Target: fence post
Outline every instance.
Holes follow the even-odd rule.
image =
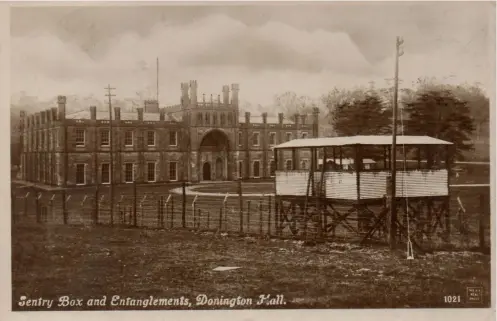
[[[483,252],[486,250],[485,241],[485,226],[484,221],[486,218],[487,210],[487,204],[485,195],[482,192],[479,196],[479,207],[480,211],[479,220],[479,247],[481,252]]]
[[[270,194],[268,197],[268,235],[271,235],[271,207],[272,209],[271,203],[272,199]]]
[[[250,217],[251,205],[251,201],[249,200],[248,199],[247,204],[247,232],[250,233]]]
[[[24,208],[24,216],[27,216],[28,214],[28,199],[30,192],[27,192],[25,197]]]
[[[141,225],[142,226],[144,226],[143,221],[144,223],[144,216],[143,203],[146,199],[147,197],[146,193],[140,202],[140,211],[141,219],[140,217]]]
[[[242,188],[242,184],[241,177],[238,181],[238,186],[239,204],[239,230],[240,234],[243,234],[243,199]]]
[[[136,228],[137,226],[137,187],[136,182],[133,182],[133,216],[134,216],[133,220],[134,220],[133,224]]]
[[[223,211],[223,207],[220,207],[219,216],[219,231],[223,230],[222,229],[222,221]]]
[[[262,200],[264,196],[262,196],[259,202],[259,233],[262,237],[263,231],[263,226],[262,213],[263,211]]]
[[[277,198],[275,194],[275,199],[274,197],[275,202],[274,206],[275,210],[274,220],[275,230],[275,235],[278,235],[279,227],[278,222],[279,224],[279,203]]]
[[[182,227],[185,228],[186,226],[186,183],[184,180],[182,183]]]
[[[162,205],[161,207],[162,195],[161,198],[157,200],[157,225],[159,229],[161,226],[161,213]]]
[[[207,211],[207,230],[210,230],[210,211]]]
[[[118,200],[117,205],[119,216],[120,221],[124,226],[125,222],[125,212],[121,211],[121,203],[123,199],[123,195],[121,195],[121,197],[119,201]]]
[[[53,204],[55,198],[55,194],[53,194],[49,202],[50,210],[50,215],[53,222],[55,219]]]
[[[201,216],[202,212],[200,208],[198,210],[198,218],[197,223],[196,230],[200,230],[201,222]]]
[[[228,229],[227,226],[227,202],[229,194],[230,193],[226,193],[226,195],[223,202],[224,222],[224,230],[226,233]]]
[[[36,195],[35,203],[36,213],[36,219],[37,223],[41,223],[40,212],[39,200],[43,194],[39,193]]]
[[[170,220],[170,224],[171,230],[174,226],[174,212],[175,214],[174,209],[174,197],[171,197],[171,211]]]
[[[98,220],[99,204],[99,196],[98,185],[95,190],[95,202],[94,219],[94,224],[96,225],[98,224]]]
[[[196,201],[198,197],[198,193],[197,196],[196,194],[192,203],[192,207],[193,223],[193,227],[195,231],[196,225]]]
[[[63,222],[66,226],[68,223],[68,218],[67,203],[69,200],[71,196],[72,195],[70,195],[66,197],[66,191],[67,190],[63,189],[62,194],[62,206],[63,218]]]

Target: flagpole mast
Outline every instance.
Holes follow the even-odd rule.
[[[156,65],[156,83],[156,95],[157,103],[159,106],[159,59],[157,56]]]
[[[390,248],[394,249],[396,245],[397,227],[397,219],[396,196],[396,161],[397,127],[398,92],[399,72],[399,57],[403,54],[401,47],[404,41],[401,37],[397,37],[396,42],[395,71],[393,101],[393,122],[391,156],[391,177],[390,214],[390,227],[389,240]]]

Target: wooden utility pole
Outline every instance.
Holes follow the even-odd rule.
[[[395,70],[394,87],[393,110],[392,148],[391,157],[391,188],[390,211],[391,209],[390,218],[390,222],[389,241],[391,249],[395,248],[396,244],[397,228],[396,188],[396,151],[397,129],[397,120],[398,98],[398,88],[399,58],[403,53],[401,46],[404,42],[401,37],[397,37],[396,42]]]
[[[111,89],[110,84],[106,88],[108,94],[104,95],[108,97],[109,124],[109,151],[110,159],[109,170],[110,180],[109,185],[110,189],[109,193],[110,203],[110,222],[113,226],[113,212],[114,200],[113,196],[114,188],[114,175],[113,152],[113,137],[112,114],[112,97],[117,96],[110,91],[117,89],[112,87]]]

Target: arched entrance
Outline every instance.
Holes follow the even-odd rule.
[[[207,165],[209,168],[209,179],[220,180],[229,180],[228,167],[230,147],[229,140],[226,134],[222,130],[214,129],[205,134],[201,141],[199,149],[199,156],[200,164],[202,164],[202,179],[207,181],[206,177]]]
[[[202,169],[202,180],[211,180],[211,166],[209,162],[205,162]]]

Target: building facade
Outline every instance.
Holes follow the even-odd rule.
[[[137,108],[136,112],[121,112],[120,107],[114,107],[110,124],[108,112],[100,112],[92,105],[89,110],[70,114],[66,112],[66,96],[59,96],[57,107],[29,115],[21,111],[21,179],[30,182],[63,187],[82,185],[109,184],[112,179],[114,184],[137,182],[161,183],[184,180],[194,182],[214,180],[229,180],[255,178],[268,178],[274,175],[275,170],[272,146],[296,138],[317,137],[319,110],[315,108],[312,115],[293,115],[287,120],[281,112],[277,117],[268,117],[267,112],[256,118],[248,112],[241,116],[239,110],[239,85],[222,86],[222,100],[220,95],[213,101],[212,94],[206,103],[204,94],[199,102],[197,95],[197,81],[181,84],[180,104],[159,109],[157,101],[145,101],[144,108]],[[309,165],[310,154],[303,151],[295,159],[297,168],[305,168]],[[285,160],[284,166],[292,167],[292,154],[285,152],[278,156]]]

